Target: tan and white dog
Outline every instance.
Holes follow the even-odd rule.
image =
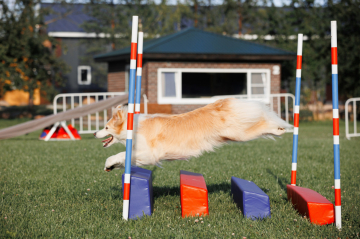
[[[159,165],[164,160],[170,161],[175,160],[186,159],[199,156],[204,152],[212,151],[223,144],[227,141],[248,141],[258,138],[262,136],[269,137],[273,135],[279,136],[286,132],[286,128],[292,127],[280,118],[262,103],[255,101],[244,101],[231,98],[226,98],[187,113],[176,115],[166,115],[162,114],[146,115],[134,115],[133,140],[132,165],[142,166],[145,165]],[[110,135],[110,137],[102,141],[104,147],[109,147],[115,143],[119,142],[125,145],[127,132],[127,107],[119,106],[114,111],[112,117],[103,129],[94,134],[96,138],[103,138]],[[104,170],[109,171],[115,168],[120,168],[124,167],[125,161],[125,151],[107,158]]]

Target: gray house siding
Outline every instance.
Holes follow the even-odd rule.
[[[61,38],[62,45],[61,54],[60,58],[65,61],[70,68],[70,72],[63,76],[66,80],[65,86],[58,89],[61,93],[68,93],[91,92],[107,92],[107,81],[105,75],[103,80],[96,71],[97,69],[91,66],[91,74],[92,78],[91,80],[91,84],[87,85],[82,85],[78,83],[78,66],[83,66],[81,65],[89,66],[89,63],[83,63],[82,58],[86,57],[86,46],[83,44],[81,44],[81,39],[75,38]]]

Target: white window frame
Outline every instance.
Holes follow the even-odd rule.
[[[81,85],[90,85],[91,83],[91,67],[89,66],[78,66],[78,84]],[[87,80],[85,81],[81,81],[81,71],[83,70],[87,70]]]
[[[220,69],[198,68],[158,68],[157,75],[157,96],[158,104],[208,104],[213,102],[220,98],[233,97],[248,99],[260,100],[266,103],[270,103],[270,97],[269,99],[271,88],[270,90],[271,82],[271,73],[270,69]],[[215,96],[207,98],[181,98],[182,82],[182,72],[210,73],[246,73],[247,85],[247,94],[242,95],[222,96]],[[162,86],[161,73],[171,72],[175,73],[176,97],[162,97]],[[251,73],[265,73],[267,82],[266,87],[266,91],[264,95],[251,95]]]

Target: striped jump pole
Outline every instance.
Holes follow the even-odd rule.
[[[332,93],[333,115],[333,140],[334,162],[334,170],[335,192],[335,221],[337,229],[341,229],[341,198],[340,175],[340,158],[339,135],[339,120],[338,97],[338,71],[337,48],[337,21],[331,21],[331,53],[332,75]]]
[[[294,124],[293,141],[292,162],[291,180],[291,184],[292,186],[296,186],[296,182],[297,162],[298,142],[299,120],[299,110],[300,100],[301,78],[302,57],[303,39],[303,34],[298,34],[297,58],[296,73],[296,78],[295,97],[294,118]]]
[[[138,39],[138,49],[137,66],[137,70],[136,75],[137,73],[136,86],[136,90],[135,109],[135,114],[140,114],[140,109],[141,93],[141,89],[142,71],[142,66],[143,48],[143,32],[139,32]]]
[[[125,167],[124,179],[123,210],[123,219],[128,220],[129,212],[130,185],[131,169],[132,142],[133,121],[134,109],[134,102],[135,84],[136,62],[137,39],[138,27],[138,16],[133,16],[132,21],[131,49],[130,60],[129,88],[128,105],[127,128],[126,148]]]

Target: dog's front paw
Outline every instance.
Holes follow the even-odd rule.
[[[116,167],[112,166],[110,168],[106,168],[105,166],[104,171],[109,172],[111,171]]]
[[[124,167],[123,165],[123,161],[122,163],[121,158],[116,155],[110,157],[106,160],[105,164],[104,171],[110,172],[111,171],[114,169],[120,169]]]

